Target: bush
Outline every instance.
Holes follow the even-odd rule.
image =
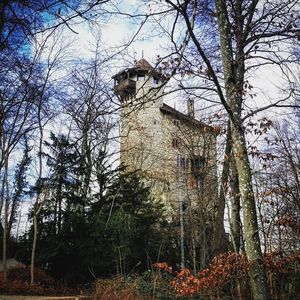
[[[146,300],[151,298],[142,294],[139,290],[138,285],[136,281],[130,281],[132,280],[127,281],[124,277],[116,277],[111,279],[100,279],[96,281],[95,286],[95,291],[92,298],[94,300]]]
[[[232,252],[228,252],[219,255],[213,258],[208,268],[202,270],[195,275],[188,269],[183,269],[178,272],[174,272],[166,263],[158,263],[154,264],[154,268],[173,277],[170,283],[176,293],[177,296],[198,296],[204,299],[209,299],[213,297],[221,298],[226,296],[234,299],[250,297],[249,292],[249,270],[251,266],[248,261],[245,254],[240,254]],[[276,252],[272,252],[264,255],[264,263],[266,268],[272,299],[294,299],[299,296],[300,286],[300,274],[299,270],[300,262],[300,252],[288,253]]]
[[[27,266],[23,267],[15,267],[8,270],[8,280],[13,281],[11,280],[16,280],[24,282],[30,282],[30,266]],[[38,268],[35,268],[34,270],[35,282],[40,285],[46,287],[53,286],[55,285],[55,281],[50,276],[46,274],[46,272]]]
[[[7,281],[4,281],[4,275],[2,271],[0,274],[0,293],[11,294],[36,295],[40,295],[44,294],[45,290],[48,290],[54,287],[54,280],[41,270],[35,267],[35,276],[36,282],[32,286],[30,283],[30,266],[25,267],[15,267],[8,270],[7,275]]]
[[[173,277],[171,273],[166,271],[167,270],[161,271],[155,271],[149,270],[140,275],[137,275],[135,279],[138,283],[139,290],[144,294],[151,296],[151,299],[173,299],[178,298],[173,288],[171,287],[170,282]]]
[[[4,281],[4,276],[3,272],[0,272],[0,294],[29,295],[50,295],[73,294],[79,292],[77,291],[71,290],[65,287],[59,286],[56,284],[55,280],[42,270],[38,268],[35,268],[35,283],[30,285],[30,265],[25,267],[15,267],[8,270],[7,275],[7,281]]]

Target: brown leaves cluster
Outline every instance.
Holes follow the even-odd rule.
[[[208,268],[202,270],[195,275],[190,270],[186,268],[183,269],[178,272],[173,272],[174,277],[171,281],[170,284],[179,296],[190,296],[198,294],[207,294],[225,286],[227,284],[244,278],[248,275],[249,269],[249,263],[245,254],[241,254],[233,252],[228,252],[217,256],[214,258]],[[264,259],[264,263],[269,274],[285,275],[289,272],[291,264],[300,262],[300,252],[299,252],[284,256],[283,253],[277,252],[273,252],[265,255]],[[157,263],[154,268],[170,273],[171,268],[165,263]]]
[[[52,294],[56,292],[54,288],[55,284],[54,280],[43,271],[35,267],[35,276],[36,284],[30,284],[30,266],[25,267],[18,267],[12,268],[8,270],[8,280],[6,281],[3,280],[3,272],[0,273],[0,293],[11,294],[35,295]]]
[[[153,263],[153,268],[159,270],[164,271],[170,274],[174,274],[173,273],[172,267],[168,266],[169,265],[165,262],[158,262],[154,264]]]
[[[295,217],[287,215],[283,215],[285,216],[280,217],[274,224],[278,226],[288,227],[295,231],[299,231],[300,229],[300,221],[295,218]]]
[[[95,287],[95,291],[91,299],[96,300],[100,299],[105,300],[137,300],[135,299],[143,300],[147,300],[151,298],[141,294],[139,291],[137,282],[127,282],[124,277],[116,277],[111,279],[100,279],[96,281]]]
[[[293,253],[289,255],[284,255],[284,253],[279,251],[268,253],[264,256],[264,263],[266,267],[268,272],[274,274],[285,274],[289,273],[291,269],[293,264],[299,264],[300,262],[300,251]]]
[[[210,290],[220,287],[224,286],[228,282],[239,277],[241,277],[247,274],[249,267],[247,260],[245,255],[232,252],[228,252],[215,257],[210,264],[209,268],[204,269],[194,276],[189,269],[185,268],[174,274],[174,278],[170,284],[175,290],[178,295],[193,295]],[[162,270],[170,270],[168,266],[164,262],[159,264],[155,264],[155,268]],[[159,268],[160,265],[164,268]]]
[[[249,266],[245,255],[231,252],[216,256],[212,261],[209,267],[201,271],[195,276],[185,273],[186,276],[181,275],[176,277],[171,283],[175,289],[178,294],[187,295],[191,295],[224,286],[228,282],[239,277],[241,277],[247,274]]]

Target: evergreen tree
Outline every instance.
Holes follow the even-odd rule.
[[[144,270],[149,268],[149,264],[156,260],[161,242],[161,237],[159,225],[163,218],[163,208],[160,202],[151,198],[149,189],[136,174],[128,173],[122,168],[114,170],[107,167],[107,155],[105,151],[99,150],[97,157],[97,161],[93,171],[93,178],[95,190],[85,196],[80,192],[83,178],[80,152],[76,148],[65,136],[56,136],[51,133],[51,142],[45,142],[47,162],[50,171],[48,177],[43,179],[43,189],[47,190],[45,202],[39,216],[39,229],[36,261],[39,266],[45,269],[56,278],[70,284],[89,281],[96,277],[118,274],[126,274],[132,271]],[[23,255],[23,261],[29,261],[29,247],[32,236],[32,228],[28,237],[23,237],[23,247],[22,252],[27,254]]]
[[[123,274],[127,273],[137,266],[142,270],[147,268],[151,264],[151,260],[156,260],[158,256],[158,251],[162,237],[159,224],[163,221],[163,206],[160,201],[153,198],[150,193],[149,189],[135,173],[120,172],[120,173],[114,184],[111,188],[107,196],[107,201],[110,206],[106,207],[107,213],[106,230],[107,234],[110,233],[110,245],[114,256],[113,260],[115,263],[116,272]]]

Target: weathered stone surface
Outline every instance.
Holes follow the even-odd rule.
[[[151,184],[153,195],[162,199],[167,209],[167,217],[171,220],[178,216],[179,198],[180,194],[189,204],[189,208],[197,208],[200,200],[203,207],[212,206],[216,196],[217,187],[216,172],[216,135],[212,128],[196,120],[193,112],[189,112],[189,116],[174,109],[163,103],[163,92],[161,85],[164,77],[158,77],[150,67],[141,73],[140,69],[129,68],[130,73],[126,74],[126,70],[120,72],[122,78],[117,79],[118,87],[123,85],[122,77],[136,82],[136,89],[134,93],[124,94],[124,90],[119,94],[122,98],[121,135],[121,162],[126,165],[130,171],[138,170],[143,177]],[[198,162],[197,170],[192,171],[192,165]]]
[[[181,265],[184,265],[184,259],[191,261],[194,269],[206,267],[212,253],[212,239],[215,209],[218,205],[217,189],[216,140],[217,135],[213,128],[195,119],[193,102],[188,102],[188,115],[184,114],[163,103],[163,96],[164,76],[150,66],[148,62],[143,61],[140,65],[138,61],[134,67],[123,70],[113,77],[115,81],[115,91],[119,96],[122,104],[121,119],[121,162],[126,165],[129,171],[138,171],[150,186],[152,194],[157,200],[161,200],[165,207],[165,216],[169,224],[168,230],[172,239],[172,247],[178,247],[179,239],[181,247]],[[135,89],[122,88],[125,80],[134,82]],[[183,253],[186,248],[186,259]]]

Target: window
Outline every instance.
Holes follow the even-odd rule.
[[[196,157],[192,159],[191,160],[191,174],[196,177],[201,176],[203,172],[204,163],[204,159],[200,157]]]
[[[190,158],[191,167],[190,165],[191,175],[189,178],[189,187],[193,189],[199,189],[203,188],[204,180],[204,165],[205,161],[204,161],[203,157],[195,157],[191,159]]]
[[[181,168],[185,168],[185,158],[183,157],[181,157],[180,162],[180,166]]]
[[[174,137],[172,141],[172,145],[174,148],[178,148],[179,146],[179,140],[175,138]]]
[[[177,168],[180,168],[182,170],[188,170],[189,163],[189,159],[186,158],[179,155],[178,157],[177,155]]]
[[[137,76],[137,81],[145,81],[145,74],[143,73],[138,73]]]
[[[176,127],[179,127],[180,122],[178,121],[180,120],[175,119],[174,118],[173,123]]]
[[[153,83],[155,84],[159,84],[159,78],[157,77],[153,77]]]

